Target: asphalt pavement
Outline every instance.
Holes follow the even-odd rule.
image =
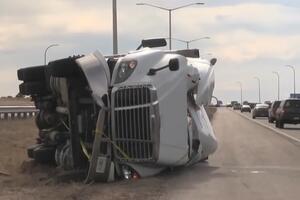
[[[176,199],[180,200],[185,199],[194,199],[215,200],[219,199],[226,200],[273,200],[300,199],[300,144],[293,143],[271,130],[245,118],[234,112],[226,108],[219,108],[214,118],[213,126],[217,137],[219,141],[219,147],[216,153],[210,157],[207,163],[200,163],[187,169],[177,171],[165,176],[159,177],[161,186],[161,194],[159,199]]]
[[[292,137],[297,138],[294,140],[299,140],[300,142],[300,124],[295,124],[297,125],[291,124],[285,124],[283,129],[279,129],[275,127],[275,122],[273,123],[269,123],[267,117],[256,117],[258,118],[254,119],[253,120],[257,122],[265,125],[271,128],[276,129],[276,130],[284,133]],[[252,119],[252,113],[244,112],[240,114],[242,114],[248,118],[248,119]],[[239,111],[234,111],[237,112],[241,112]]]

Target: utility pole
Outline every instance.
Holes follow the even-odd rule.
[[[59,46],[59,44],[52,44],[50,45],[45,49],[44,54],[44,65],[48,64],[47,63],[47,54],[48,50],[52,47]]]
[[[259,103],[261,103],[261,83],[260,85],[261,81],[260,83],[260,78],[256,77],[253,78],[256,79],[258,82],[258,93],[259,99]]]
[[[172,10],[170,9],[168,10],[169,14],[169,39],[170,37],[169,42],[169,50],[173,49],[172,48],[172,39],[171,41],[172,35],[172,16],[171,18]]]
[[[183,39],[171,38],[174,40],[179,41],[185,43],[186,43],[186,48],[189,49],[191,41],[192,42],[194,42],[205,39],[210,39],[210,37],[204,37],[200,38],[191,40],[181,40]]]
[[[278,92],[277,90],[278,98],[278,102],[280,99],[280,77],[278,72],[274,71],[273,70],[273,74],[277,76],[277,84]]]
[[[243,105],[243,93],[242,84],[239,80],[237,83],[239,84],[240,88],[240,97],[241,105]]]
[[[113,12],[113,54],[118,54],[118,40],[117,25],[117,0],[113,0],[112,2]]]
[[[151,4],[147,3],[136,3],[136,5],[143,6],[147,6],[157,8],[163,10],[168,11],[169,17],[169,49],[172,50],[172,11],[187,7],[195,5],[204,5],[204,3],[192,3],[177,7],[173,8],[167,8]]]
[[[294,67],[290,65],[285,65],[288,67],[292,69],[293,70],[294,80],[294,94],[296,97],[296,74],[295,67]]]

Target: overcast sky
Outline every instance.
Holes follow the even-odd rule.
[[[281,98],[287,98],[293,91],[293,74],[291,69],[284,66],[288,64],[295,66],[297,75],[296,85],[300,93],[300,2],[296,0],[258,0],[254,1],[238,0],[222,0],[218,1],[206,0],[204,6],[195,6],[178,10],[173,13],[173,37],[188,40],[206,36],[212,37],[210,40],[203,40],[190,44],[194,48],[199,48],[204,57],[211,58],[207,53],[212,53],[218,60],[216,67],[216,86],[214,95],[226,102],[233,100],[239,100],[239,87],[237,81],[243,82],[244,99],[250,101],[258,101],[258,82],[252,77],[257,76],[261,78],[262,100],[274,100],[277,96],[277,85],[276,78],[272,71],[279,71],[281,80]],[[51,48],[48,53],[48,60],[58,59],[75,54],[86,54],[98,50],[106,55],[111,54],[112,50],[112,21],[111,0],[53,0],[49,1],[29,0],[0,0],[0,63],[1,67],[0,96],[15,95],[18,91],[18,82],[16,72],[18,68],[43,64],[43,57],[44,49],[50,44],[57,43],[61,46]],[[119,52],[124,53],[135,49],[142,38],[163,37],[168,37],[168,15],[166,11],[143,6],[136,6],[137,0],[118,0],[118,10]],[[143,0],[146,2],[167,7],[174,7],[199,1],[187,0]],[[185,44],[173,41],[173,48],[184,48]]]

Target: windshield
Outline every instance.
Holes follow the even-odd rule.
[[[290,100],[286,101],[286,102],[284,107],[287,108],[300,108],[300,100]]]
[[[278,108],[281,102],[279,101],[275,101],[277,102],[274,102],[273,108]]]

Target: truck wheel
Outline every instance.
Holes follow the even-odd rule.
[[[280,129],[283,129],[284,127],[284,123],[280,121],[279,122],[278,124]]]
[[[48,111],[42,110],[36,115],[35,121],[37,126],[40,130],[45,129],[49,129],[49,128],[54,126],[59,123],[59,119],[56,113]]]
[[[37,95],[46,94],[47,90],[46,89],[45,83],[43,82],[26,82],[19,85],[19,90],[21,94],[26,95]]]
[[[55,148],[52,146],[48,146],[41,144],[36,144],[38,145],[33,145],[33,146],[28,148],[27,151],[28,157],[33,159],[37,162],[43,164],[55,164],[55,157],[54,159],[55,153]]]
[[[25,82],[41,81],[45,80],[45,66],[32,66],[34,67],[29,67],[20,69],[17,71],[18,79]]]
[[[67,58],[54,61],[50,62],[49,65],[46,70],[49,75],[56,77],[76,77],[81,74],[81,71],[75,60],[76,60],[75,56],[74,58],[69,57],[71,58]]]

